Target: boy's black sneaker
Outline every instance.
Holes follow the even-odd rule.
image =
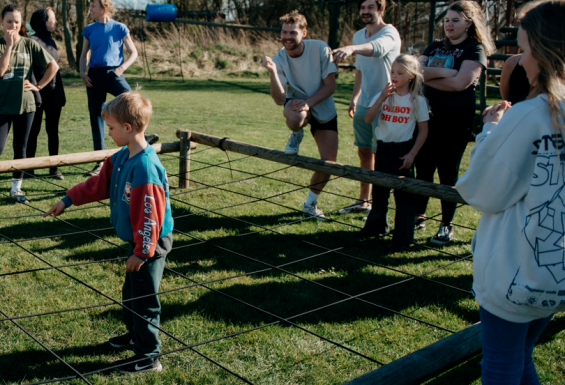
[[[133,348],[134,344],[134,340],[132,335],[129,333],[126,334],[121,336],[109,338],[109,344],[115,348]]]
[[[121,360],[114,362],[114,366],[115,365],[125,364],[115,369],[122,374],[129,374],[149,372],[151,371],[160,372],[163,370],[162,366],[158,357],[152,358],[148,358],[138,361],[142,357],[135,356],[128,359]]]

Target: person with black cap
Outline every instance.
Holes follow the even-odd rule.
[[[36,111],[31,130],[26,151],[26,157],[29,158],[35,157],[37,146],[37,141],[43,118],[43,113],[45,113],[45,124],[48,140],[48,148],[50,156],[58,155],[59,145],[59,138],[58,134],[60,117],[62,108],[66,103],[65,92],[59,70],[50,83],[40,90],[40,99],[35,101],[39,104],[36,108]],[[54,30],[57,22],[55,14],[51,6],[34,12],[31,17],[30,24],[35,33],[31,38],[40,44],[53,58],[57,63],[60,57],[55,41],[52,39],[51,34]],[[33,66],[33,74],[36,79],[41,79],[46,69],[37,66]],[[56,167],[49,170],[49,176],[61,180],[65,178]],[[34,172],[32,169],[24,176],[29,178],[34,176]]]

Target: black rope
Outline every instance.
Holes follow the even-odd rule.
[[[229,154],[223,147],[224,142],[229,139],[228,137],[224,137],[219,141],[218,148],[220,148],[226,155],[228,159],[228,162],[232,180],[233,180],[233,172],[231,167],[231,163],[230,159]]]
[[[263,174],[257,174],[239,170],[235,170],[242,173],[247,173],[251,177],[238,180],[233,180],[233,171],[228,152],[223,148],[223,144],[228,137],[222,139],[217,147],[226,152],[232,181],[221,183],[217,185],[212,185],[195,181],[205,187],[180,193],[176,196],[182,195],[203,189],[208,189],[212,188],[251,198],[251,200],[243,203],[212,209],[206,209],[181,200],[173,197],[172,200],[200,209],[201,211],[175,217],[175,220],[196,215],[202,215],[206,213],[211,213],[235,220],[242,223],[252,226],[258,227],[262,230],[257,231],[253,231],[222,238],[240,237],[267,231],[277,234],[282,235],[324,250],[320,253],[278,266],[272,265],[215,244],[209,240],[203,240],[182,231],[175,229],[175,232],[199,242],[178,247],[179,248],[191,247],[203,244],[209,245],[264,265],[266,268],[252,272],[240,274],[230,277],[222,278],[214,281],[222,281],[237,277],[255,274],[260,274],[274,269],[297,278],[345,296],[342,300],[286,318],[283,318],[269,312],[265,311],[237,298],[212,288],[208,286],[210,282],[198,282],[180,273],[166,267],[166,271],[190,281],[192,285],[187,285],[182,287],[169,290],[150,295],[151,296],[177,291],[199,286],[227,297],[234,301],[238,302],[270,316],[278,319],[278,321],[236,333],[241,334],[251,331],[270,326],[283,322],[295,327],[326,341],[335,346],[345,349],[353,353],[378,364],[382,365],[383,363],[377,361],[344,345],[329,339],[307,329],[294,324],[289,320],[324,309],[346,301],[357,300],[397,314],[445,331],[453,333],[452,331],[427,322],[401,313],[361,299],[359,297],[395,286],[399,285],[417,278],[442,285],[449,288],[467,293],[470,293],[465,290],[441,283],[425,277],[425,276],[459,262],[473,258],[470,255],[463,257],[418,276],[405,272],[401,270],[382,265],[346,254],[343,251],[348,245],[332,249],[274,230],[275,229],[308,220],[314,218],[303,218],[275,226],[271,227],[261,226],[235,217],[231,217],[217,212],[227,208],[263,201],[273,204],[277,204],[268,200],[273,198],[309,187],[267,176],[287,168],[295,166],[290,166]],[[299,275],[290,272],[283,268],[283,267],[321,256],[326,254],[334,253],[358,260],[367,263],[404,274],[409,276],[409,278],[392,284],[355,295],[351,295],[341,291],[308,279]],[[283,192],[266,198],[262,198],[224,189],[219,186],[262,177],[300,187],[287,192]],[[0,274],[0,277],[7,275],[42,270],[55,270],[59,271],[75,280],[80,281],[60,270],[61,268],[87,264],[107,262],[121,260],[128,257],[122,257],[99,261],[84,262],[75,264],[56,266],[50,265],[50,268],[32,269],[28,271]],[[93,233],[105,229],[89,230],[85,230],[69,222],[56,218],[62,222],[80,230],[79,232],[42,237],[37,237],[34,239],[42,239],[82,233],[87,233],[94,237],[121,249],[126,248],[100,237]],[[182,348],[159,354],[164,355],[188,349],[192,350],[218,366],[246,382],[250,383],[249,381],[234,373],[217,362],[197,351],[190,348],[212,342],[212,340],[199,343],[198,344],[188,345],[179,340],[177,341],[184,345]],[[116,305],[123,307],[123,303],[128,301],[119,302],[100,293],[112,301],[111,303],[89,306],[81,308],[70,309],[55,311],[55,313],[65,312],[79,310],[96,307]],[[17,243],[21,242],[13,240],[1,234],[0,236],[9,240],[6,242],[0,242],[0,244],[11,243],[16,245],[35,256],[35,254]],[[459,257],[453,254],[415,243],[413,244],[448,255]],[[45,383],[65,380],[77,378],[77,376],[68,377],[39,382],[38,383]],[[209,164],[205,167],[191,171],[193,172],[211,167],[226,168],[221,165],[225,163],[220,163],[215,165]],[[112,369],[118,366],[114,366],[85,374],[88,375]],[[19,318],[26,318],[54,313],[50,312],[37,315],[19,316]],[[11,318],[4,314],[5,319],[0,319],[0,321],[9,320],[13,322],[17,317]],[[176,340],[176,338],[163,330],[159,328],[160,331]],[[82,284],[96,292],[98,291],[82,281]],[[335,221],[334,222],[351,227],[352,224]],[[278,204],[278,205],[294,211],[297,211],[293,208]],[[215,340],[229,338],[231,335],[216,338]],[[207,151],[216,147],[210,147],[197,153]],[[328,181],[332,181],[341,178],[337,177]],[[43,211],[30,205],[34,209],[43,212]],[[88,208],[96,208],[102,206],[94,206]],[[199,163],[206,164],[205,162],[195,161]],[[250,156],[246,156],[238,159],[243,159]],[[170,156],[167,153],[161,155]],[[434,218],[430,217],[425,220]]]

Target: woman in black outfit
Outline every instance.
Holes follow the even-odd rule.
[[[60,71],[58,71],[52,81],[40,91],[41,99],[41,105],[37,107],[30,134],[28,141],[26,153],[27,158],[35,157],[38,137],[40,131],[43,118],[43,114],[45,111],[45,123],[48,140],[48,148],[50,156],[58,155],[59,143],[58,128],[62,108],[66,103],[66,99],[64,89],[61,78]],[[35,33],[31,38],[40,44],[53,58],[57,63],[59,60],[59,55],[55,41],[51,38],[51,34],[55,29],[56,22],[54,10],[49,7],[44,9],[40,9],[34,12],[31,17],[30,24]],[[42,79],[45,69],[34,65],[33,70],[35,79]],[[65,179],[57,168],[50,168],[49,175],[54,178],[61,179]],[[34,172],[30,171],[25,177],[33,177]]]
[[[502,70],[500,84],[500,91],[502,99],[511,102],[513,105],[526,99],[530,91],[530,85],[524,69],[519,63],[521,55],[515,55],[506,60]]]
[[[428,137],[415,159],[416,179],[432,182],[437,168],[440,184],[454,186],[458,179],[460,163],[470,137],[472,125],[475,114],[475,87],[479,76],[486,67],[486,56],[491,54],[495,48],[484,22],[480,6],[475,1],[457,1],[449,6],[444,22],[445,40],[432,42],[424,51],[418,60],[422,63],[425,81],[424,93],[430,103],[431,111]],[[453,237],[453,227],[452,222],[457,204],[441,200],[442,219],[438,233],[430,241],[439,245],[446,245]],[[428,197],[417,196],[415,229],[421,229],[425,226]],[[427,71],[432,72],[434,67],[446,68],[456,70],[457,76],[428,80]]]

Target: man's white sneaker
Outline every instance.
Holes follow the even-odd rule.
[[[26,198],[24,193],[20,190],[15,190],[17,191],[11,190],[10,194],[10,198],[14,200],[19,203],[28,204],[29,204],[29,202]]]
[[[324,215],[322,210],[317,207],[317,203],[315,200],[311,205],[307,205],[305,202],[302,211],[304,214],[313,217],[317,217],[315,218],[321,221],[326,221],[327,219]]]
[[[293,132],[290,136],[284,150],[285,154],[290,155],[294,155],[298,154],[299,150],[299,147],[303,138],[304,134],[299,134],[295,132]]]

